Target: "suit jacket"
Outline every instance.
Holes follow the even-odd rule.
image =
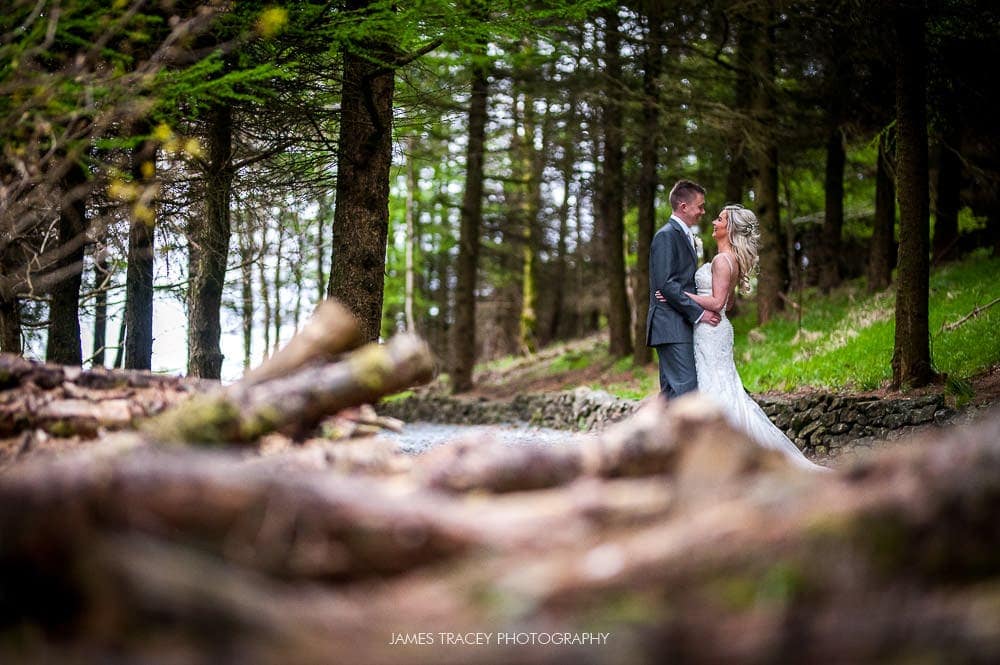
[[[695,291],[694,275],[697,267],[697,257],[685,231],[680,226],[680,222],[672,218],[656,232],[651,243],[649,265],[650,286],[649,307],[647,318],[647,346],[670,343],[693,342],[693,325],[700,317],[704,310],[683,293]],[[662,303],[655,298],[654,294],[658,289],[668,302]]]

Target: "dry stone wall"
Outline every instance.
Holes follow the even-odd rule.
[[[956,414],[947,404],[943,395],[931,395],[908,398],[881,399],[869,396],[847,396],[819,393],[800,396],[753,396],[767,414],[805,453],[820,456],[835,454],[847,448],[869,445],[873,442],[901,436],[914,427],[933,423],[944,424]],[[626,417],[637,409],[641,402],[616,397],[604,391],[579,388],[572,391],[522,394],[508,401],[501,401],[434,394],[417,395],[380,405],[379,412],[411,422],[419,421],[458,424],[524,423],[536,426],[587,431],[597,430]]]

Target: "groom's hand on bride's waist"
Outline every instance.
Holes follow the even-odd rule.
[[[721,320],[719,313],[709,310],[705,310],[701,316],[695,323],[707,323],[710,325],[715,326],[719,324]],[[654,297],[660,302],[667,303],[666,299],[660,291],[656,290],[654,293]]]
[[[705,310],[698,322],[704,323],[708,323],[709,325],[716,326],[720,323],[721,319],[720,315],[717,313],[709,310]]]

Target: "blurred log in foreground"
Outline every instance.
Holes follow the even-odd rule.
[[[0,462],[31,448],[36,441],[47,436],[93,438],[108,430],[130,429],[140,423],[146,436],[153,440],[192,443],[250,443],[275,430],[300,438],[314,429],[323,419],[346,409],[376,402],[381,397],[430,380],[434,366],[430,352],[422,340],[406,334],[393,339],[386,345],[370,345],[359,349],[360,335],[356,318],[342,305],[329,299],[320,304],[306,325],[286,346],[238,382],[225,388],[215,382],[160,376],[148,372],[91,370],[32,362],[16,356],[0,354]],[[336,429],[345,433],[398,427],[399,423],[360,409],[342,415]]]
[[[606,438],[581,444],[579,457],[562,450],[549,460],[562,471],[525,475],[536,490],[489,494],[477,490],[511,490],[518,465],[538,462],[513,450],[510,463],[495,449],[475,463],[473,447],[415,459],[412,473],[352,477],[280,464],[280,456],[247,461],[233,452],[140,449],[108,456],[85,453],[10,468],[0,478],[0,661],[328,663],[398,663],[897,662],[914,658],[953,662],[996,662],[1000,657],[1000,434],[1000,414],[995,412],[972,427],[885,449],[832,474],[805,474],[727,428],[714,411],[693,397],[666,408],[654,403]]]

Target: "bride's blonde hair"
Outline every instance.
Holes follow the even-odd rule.
[[[736,204],[723,207],[728,213],[728,227],[729,239],[736,257],[739,274],[738,290],[745,294],[749,294],[751,287],[751,277],[757,272],[758,264],[759,238],[758,221],[754,213],[740,205]]]

